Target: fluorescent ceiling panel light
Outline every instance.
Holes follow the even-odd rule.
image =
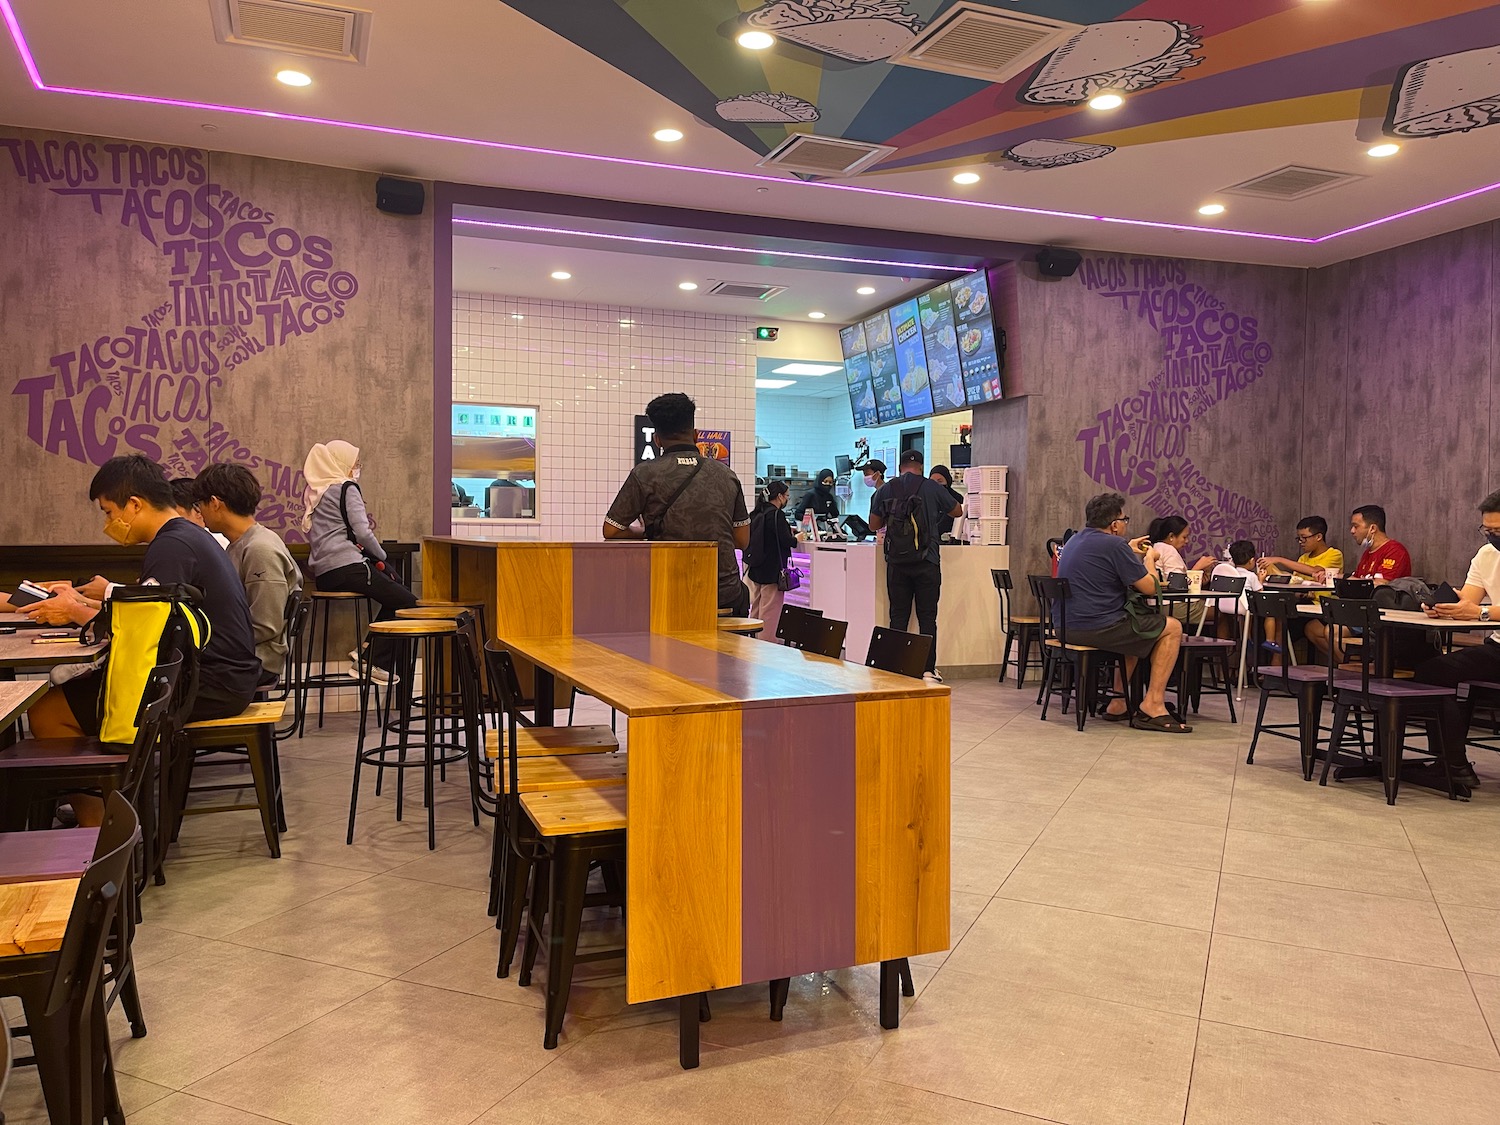
[[[816,364],[793,362],[773,369],[772,374],[778,374],[808,376],[820,376],[842,371],[842,365]]]
[[[767,390],[773,390],[782,389],[795,384],[796,380],[780,379],[772,379],[756,378],[755,383],[756,389]]]

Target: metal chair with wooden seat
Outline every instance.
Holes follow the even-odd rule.
[[[1311,781],[1321,730],[1322,707],[1327,691],[1327,669],[1320,665],[1295,665],[1285,657],[1280,666],[1262,665],[1255,669],[1260,691],[1254,730],[1245,763],[1252,764],[1261,734],[1298,741],[1304,779]],[[1287,601],[1284,597],[1255,592],[1246,595],[1251,615],[1256,620],[1270,620],[1276,623],[1278,636],[1287,637],[1289,613]],[[1298,711],[1298,722],[1274,724],[1265,722],[1267,706],[1272,696],[1295,699]]]
[[[1373,715],[1377,762],[1370,766],[1382,780],[1387,804],[1395,805],[1401,781],[1407,726],[1415,723],[1426,728],[1429,754],[1439,762],[1450,799],[1468,798],[1469,790],[1455,782],[1448,764],[1441,719],[1441,704],[1454,698],[1457,689],[1371,675],[1377,649],[1383,640],[1379,608],[1371,601],[1331,598],[1322,601],[1323,614],[1330,627],[1363,630],[1359,674],[1340,673],[1330,647],[1326,665],[1327,689],[1334,705],[1332,731],[1324,757],[1324,764],[1319,783],[1326,786],[1331,767],[1341,750],[1348,714],[1360,711]]]
[[[491,641],[484,650],[492,684],[500,695],[506,730],[485,732],[485,756],[507,759],[506,744],[514,748],[520,785],[513,791],[503,775],[497,795],[480,794],[485,811],[497,819],[490,865],[490,910],[502,935],[496,976],[507,976],[519,937],[535,850],[528,838],[507,850],[518,815],[515,802],[504,797],[511,792],[523,793],[541,788],[544,781],[559,789],[624,782],[624,775],[618,740],[612,731],[602,726],[539,727],[522,714],[519,681],[512,656],[498,641]],[[507,774],[502,760],[500,774]]]
[[[1097,707],[1097,683],[1101,660],[1111,661],[1118,659],[1117,655],[1095,647],[1070,643],[1067,637],[1067,603],[1072,594],[1068,579],[1035,576],[1040,602],[1044,649],[1047,656],[1040,718],[1045,722],[1052,696],[1059,693],[1062,698],[1062,710],[1065,715],[1070,699],[1074,702],[1077,731],[1084,730],[1087,715]]]
[[[1186,715],[1189,707],[1195,712],[1199,711],[1204,666],[1210,666],[1217,671],[1230,714],[1231,723],[1237,723],[1233,694],[1233,660],[1239,644],[1237,640],[1203,636],[1184,629],[1179,649],[1177,669],[1177,706],[1179,714]],[[1238,599],[1243,592],[1246,578],[1226,576],[1212,578],[1211,591]]]
[[[1036,646],[1040,658],[1042,642],[1040,616],[1014,614],[1012,602],[1013,580],[1008,569],[992,569],[991,573],[999,601],[999,627],[1005,640],[999,674],[997,682],[1004,683],[1006,668],[1011,664],[1013,644],[1019,643],[1020,648],[1015,657],[1016,665],[1015,686],[1019,690],[1023,685],[1031,648]]]
[[[353,624],[356,641],[364,635],[369,602],[364,594],[348,591],[327,591],[314,589],[307,592],[313,606],[309,623],[307,658],[304,662],[298,686],[300,702],[297,708],[301,716],[297,734],[302,737],[312,688],[317,688],[317,725],[320,730],[323,726],[325,694],[327,687],[354,687],[360,685],[360,670],[357,666],[353,673],[329,671],[329,638],[332,631],[331,612],[335,604],[352,604],[354,616]],[[311,653],[316,648],[319,653],[319,672],[311,673]],[[336,645],[335,656],[340,651]]]
[[[785,645],[802,648],[801,642],[816,620],[823,616],[823,611],[795,605],[784,604],[776,626],[775,637]]]
[[[236,811],[258,810],[271,858],[280,858],[279,834],[287,829],[277,748],[277,725],[284,718],[288,699],[253,702],[236,716],[185,723],[180,738],[181,752],[174,752],[169,764],[172,801],[170,810],[171,840],[177,841],[184,816]],[[213,805],[189,805],[190,794],[237,791],[244,789],[243,780],[195,786],[190,783],[196,768],[224,764],[237,765],[248,760],[256,801]],[[222,762],[211,755],[228,751],[232,757]]]
[[[801,631],[797,642],[794,646],[826,657],[839,658],[842,654],[848,627],[848,622],[830,618],[818,617],[809,620],[799,627]]]

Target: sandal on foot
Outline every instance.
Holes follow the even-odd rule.
[[[1126,722],[1132,718],[1133,713],[1128,710],[1117,714],[1106,711],[1101,713],[1099,717],[1104,721],[1113,723]]]
[[[1160,716],[1149,717],[1139,713],[1132,717],[1131,724],[1133,729],[1163,733],[1183,734],[1190,733],[1193,728],[1185,723],[1179,718],[1169,712]]]

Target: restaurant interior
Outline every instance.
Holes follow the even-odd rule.
[[[1500,480],[1492,463],[1500,341],[1500,8],[1477,0],[445,0],[161,0],[148,6],[0,0],[0,363],[9,381],[0,535],[0,1120],[0,1125],[663,1122],[990,1125],[1493,1125],[1500,1083],[1500,630]],[[286,661],[221,716],[192,711],[220,595],[152,575],[162,539],[134,538],[102,476],[134,454],[177,481],[237,465],[258,485],[252,521],[285,543],[300,578],[272,632]],[[754,533],[784,524],[790,546],[767,584],[719,511],[711,533],[615,538],[618,496],[671,465],[646,404],[677,392],[696,403],[696,464],[737,482]],[[912,569],[889,487],[935,477],[921,565],[942,577],[933,623],[891,611]],[[1109,604],[1143,646],[1112,649],[1092,621],[1090,552],[1114,552]],[[50,722],[98,676],[99,736],[51,737]],[[335,590],[324,519],[367,577]],[[226,501],[202,486],[176,507],[212,532]],[[356,450],[320,487],[313,454],[341,441]],[[370,529],[349,522],[350,481]]]

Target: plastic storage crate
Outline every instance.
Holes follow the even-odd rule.
[[[1008,518],[983,518],[968,520],[966,527],[971,544],[987,546],[1002,546],[1007,544]]]
[[[1006,478],[1008,470],[1007,466],[975,466],[964,470],[964,480],[966,492],[971,495],[978,493],[1005,493],[1007,488]]]
[[[994,519],[1007,517],[1008,492],[979,492],[969,494],[966,499],[966,513],[970,519]]]

